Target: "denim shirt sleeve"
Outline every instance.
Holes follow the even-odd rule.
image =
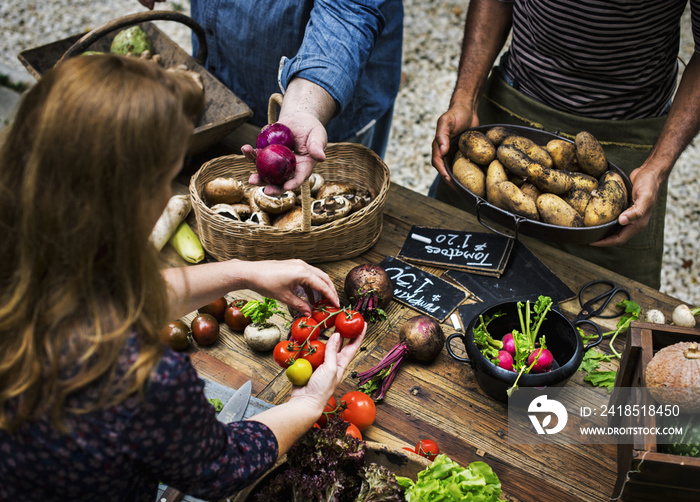
[[[385,2],[378,0],[316,0],[314,4],[301,47],[295,56],[290,59],[283,57],[280,66],[279,84],[282,90],[286,89],[289,82],[295,76],[311,81],[324,88],[338,104],[340,113],[350,101],[361,73],[371,54],[375,43],[387,23],[380,9]]]

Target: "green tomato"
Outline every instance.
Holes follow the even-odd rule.
[[[303,386],[307,384],[312,374],[313,370],[311,363],[307,360],[302,358],[299,358],[290,366],[286,370],[286,375],[293,385],[298,386]]]

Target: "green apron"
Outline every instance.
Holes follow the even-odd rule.
[[[633,120],[611,121],[581,117],[558,111],[525,96],[506,83],[494,70],[486,85],[478,111],[480,124],[508,124],[528,126],[559,134],[572,140],[579,131],[587,131],[593,134],[603,146],[609,160],[629,175],[646,160],[665,122],[665,117]],[[667,182],[662,185],[648,226],[621,246],[603,248],[586,245],[548,243],[556,247],[656,289],[660,288],[660,278],[662,265],[667,189]],[[473,213],[473,209],[452,189],[440,177],[434,194],[437,199]]]

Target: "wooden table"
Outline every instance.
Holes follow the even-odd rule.
[[[600,501],[609,499],[617,476],[616,445],[575,445],[553,446],[509,444],[505,437],[508,427],[506,406],[495,401],[482,392],[477,384],[471,367],[452,358],[444,350],[432,364],[404,363],[384,400],[377,407],[376,422],[364,432],[365,439],[400,447],[411,445],[424,438],[434,439],[448,456],[463,465],[478,460],[487,462],[498,475],[508,500],[533,501]],[[471,215],[392,183],[386,202],[383,229],[379,240],[373,248],[354,259],[318,265],[332,277],[343,302],[342,285],[346,273],[357,264],[368,262],[379,263],[387,256],[396,256],[412,225],[418,225],[479,232],[487,231]],[[234,333],[222,324],[222,338],[212,347],[191,349],[191,359],[200,375],[236,388],[251,378],[254,396],[274,404],[286,402],[292,387],[283,371],[273,360],[270,353],[257,353],[249,350],[240,333]],[[529,238],[521,236],[521,241],[574,291],[590,280],[608,278],[627,288],[644,310],[654,307],[670,313],[678,300]],[[375,365],[398,341],[398,326],[418,312],[393,302],[388,309],[389,320],[370,327],[363,348],[351,365],[350,370],[364,371]],[[336,398],[356,387],[358,381],[347,376],[336,393]],[[562,311],[572,316],[580,310],[577,299],[561,304]],[[589,386],[578,371],[567,386]],[[164,251],[172,265],[185,264],[167,247]],[[229,297],[253,298],[258,297],[250,291],[230,292]],[[615,328],[616,319],[599,321],[604,330]],[[442,325],[447,336],[455,331],[449,322]],[[440,275],[444,270],[422,266],[427,271]],[[623,335],[617,343],[620,351],[624,345]],[[615,369],[618,363],[610,363],[610,368]]]

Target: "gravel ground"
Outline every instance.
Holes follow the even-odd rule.
[[[437,119],[447,107],[456,76],[464,20],[468,1],[428,0],[404,0],[406,20],[403,51],[404,83],[397,98],[389,147],[385,159],[391,170],[393,181],[425,194],[435,174],[430,162],[430,149]],[[17,57],[18,53],[95,27],[112,19],[145,9],[135,0],[107,0],[100,2],[81,0],[46,0],[40,2],[12,0],[0,3],[0,62],[2,66],[26,74]],[[700,236],[700,144],[697,137],[680,158],[671,176],[666,224],[665,251],[662,276],[662,291],[694,305],[700,303],[700,246],[696,246]],[[158,22],[158,26],[174,41],[187,51],[191,50],[190,29],[179,24]],[[694,49],[690,28],[689,13],[686,9],[681,44],[681,58],[687,61]],[[158,9],[189,12],[189,0],[158,3]]]

